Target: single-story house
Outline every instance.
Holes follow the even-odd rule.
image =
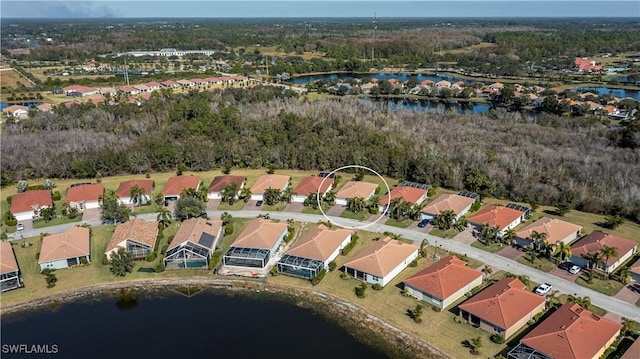
[[[47,112],[49,112],[53,110],[53,105],[45,102],[38,105],[36,108],[38,111]]]
[[[531,237],[534,232],[546,234],[546,242],[552,245],[562,242],[568,244],[580,237],[580,233],[583,227],[578,225],[557,219],[553,219],[548,217],[543,217],[524,228],[516,232],[516,242],[522,246],[527,246],[534,242]]]
[[[192,82],[193,81],[183,79],[176,81],[179,86],[186,87],[191,87],[196,85]]]
[[[516,278],[503,278],[470,298],[459,306],[460,315],[472,325],[493,334],[498,334],[507,339],[525,325],[537,314],[544,311],[546,298],[526,289],[526,285]]]
[[[430,221],[433,221],[437,215],[444,211],[450,210],[454,212],[456,216],[455,219],[456,221],[466,214],[471,208],[474,202],[476,202],[477,198],[468,197],[456,194],[442,194],[434,199],[433,201],[423,208],[421,215],[421,219],[426,219]]]
[[[617,248],[618,253],[618,257],[611,257],[602,265],[598,268],[608,273],[612,273],[622,264],[633,256],[637,251],[637,242],[611,234],[598,231],[593,231],[592,233],[575,242],[571,247],[572,256],[570,261],[582,267],[588,267],[588,262],[583,256],[599,252],[605,246]]]
[[[148,202],[152,200],[152,194],[155,187],[155,182],[151,179],[134,179],[121,182],[116,192],[116,195],[120,203],[127,205],[133,203],[136,205],[141,205]],[[132,188],[137,187],[143,191],[144,195],[140,196],[141,203],[134,203],[135,199],[131,197]]]
[[[191,218],[184,221],[180,226],[168,248],[164,260],[164,264],[167,269],[208,267],[211,256],[214,251],[219,240],[223,235],[222,221],[202,218]]]
[[[316,194],[319,192],[321,199],[330,191],[332,187],[334,182],[334,178],[321,177],[317,176],[305,177],[294,189],[294,194],[292,198],[292,202],[296,202],[301,203],[305,201],[310,194]]]
[[[386,237],[371,244],[359,253],[350,261],[344,265],[344,272],[359,280],[373,284],[379,284],[384,286],[390,282],[418,256],[419,247],[413,244],[409,244]]]
[[[72,186],[67,190],[66,199],[71,208],[75,208],[81,212],[85,209],[89,209],[100,208],[100,201],[104,194],[104,186],[101,184],[80,184],[82,185]]]
[[[375,195],[375,192],[379,185],[371,183],[358,181],[348,181],[336,194],[336,198],[335,200],[336,204],[346,206],[347,204],[347,200],[351,198],[355,198],[359,197],[368,200]]]
[[[382,196],[378,203],[379,204],[380,212],[386,210],[390,203],[399,198],[402,202],[407,202],[413,205],[419,205],[427,199],[428,192],[431,186],[427,185],[409,182],[403,182],[391,189],[390,193]]]
[[[222,198],[222,193],[225,188],[233,183],[237,184],[237,195],[239,195],[241,190],[246,184],[246,177],[242,176],[226,175],[221,176],[216,176],[212,181],[209,187],[208,192],[208,199],[218,199]]]
[[[139,91],[141,93],[148,92],[152,91],[149,87],[143,84],[142,84],[133,85],[133,87]]]
[[[80,85],[71,85],[63,88],[65,94],[69,97],[84,97],[97,94],[101,91],[97,88],[88,87]]]
[[[39,210],[44,207],[53,207],[52,195],[50,190],[30,190],[13,195],[11,199],[11,212],[17,221],[30,220],[39,216]]]
[[[273,189],[277,189],[283,191],[289,186],[290,182],[290,176],[282,175],[271,174],[267,174],[259,177],[251,188],[251,200],[263,200],[264,194],[265,191],[270,188]]]
[[[86,227],[72,227],[64,232],[47,236],[42,239],[42,244],[40,252],[39,261],[40,269],[43,270],[48,268],[53,269],[58,269],[67,268],[76,265],[81,264],[84,258],[87,262],[91,262],[90,230]]]
[[[110,259],[112,255],[116,253],[121,248],[132,254],[133,259],[145,259],[147,255],[155,249],[158,230],[158,221],[147,221],[137,218],[117,225],[107,246],[105,254]]]
[[[630,266],[631,273],[631,277],[632,281],[640,282],[640,259],[637,260],[637,261]]]
[[[265,268],[270,260],[277,251],[284,239],[288,233],[288,225],[286,222],[278,223],[263,219],[255,219],[249,223],[243,231],[233,243],[223,258],[224,265],[238,267]]]
[[[120,92],[125,94],[128,95],[135,95],[140,93],[140,90],[132,86],[121,86],[119,90]]]
[[[25,106],[17,105],[12,105],[2,109],[2,114],[6,117],[11,117],[15,119],[27,119],[28,117],[29,108]]]
[[[11,243],[7,241],[0,241],[0,291],[3,292],[21,287],[22,285],[22,279],[20,276],[20,272],[14,252]]]
[[[158,89],[162,88],[162,85],[159,83],[155,81],[151,81],[145,84],[151,91],[159,90]]]
[[[520,211],[520,210],[499,205],[489,205],[472,216],[468,218],[469,223],[473,224],[479,228],[486,224],[498,228],[498,235],[501,236],[509,229],[514,228],[526,219],[526,212]]]
[[[448,307],[456,301],[474,288],[481,285],[483,280],[483,273],[476,269],[467,266],[465,262],[455,256],[446,256],[437,262],[408,278],[403,281],[404,288],[408,294],[421,301],[424,301],[442,310]]]
[[[170,177],[167,182],[162,192],[165,201],[171,200],[175,200],[179,199],[181,194],[183,190],[191,188],[197,191],[200,186],[201,182],[199,176],[190,175],[185,176],[178,176]]]
[[[520,340],[518,345],[508,353],[508,359],[535,358],[551,358],[574,359],[601,358],[606,350],[612,345],[620,333],[622,324],[613,321],[595,314],[574,303],[566,303],[554,312]]]
[[[100,88],[99,90],[100,94],[104,95],[108,94],[111,96],[113,96],[117,95],[117,91],[115,88],[111,87],[107,87],[103,88]]]
[[[167,80],[162,82],[161,81],[161,85],[166,88],[169,88],[178,87],[181,85],[176,82],[172,80]]]
[[[632,344],[623,354],[620,358],[621,359],[636,359],[640,358],[640,338],[637,338]]]
[[[284,255],[277,263],[278,272],[284,274],[303,278],[310,279],[317,275],[324,269],[328,270],[330,262],[334,261],[340,253],[341,250],[351,241],[352,231],[347,229],[337,228],[331,229],[322,224],[320,224],[308,232],[295,243]]]

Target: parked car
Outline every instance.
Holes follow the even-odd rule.
[[[574,274],[578,274],[581,269],[581,267],[576,265],[573,265],[569,270],[568,269],[569,273]]]
[[[567,271],[571,269],[574,265],[573,263],[569,262],[564,262],[558,265],[559,270],[560,269],[567,270]]]
[[[258,206],[258,207],[262,205],[264,203],[262,202],[264,201],[260,200],[256,202],[256,206]]]
[[[23,231],[24,229],[24,225],[22,223],[18,223],[16,226],[16,230],[19,231]]]
[[[429,220],[428,219],[424,219],[420,221],[417,226],[420,228],[422,228],[426,227],[426,226],[429,222]]]
[[[552,285],[551,285],[547,283],[543,283],[535,289],[535,293],[543,296],[550,292],[551,288],[552,290]]]

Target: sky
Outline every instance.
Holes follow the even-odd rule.
[[[375,14],[379,17],[492,17],[640,17],[640,0],[566,0],[556,1],[534,0],[500,0],[496,1],[480,0],[415,0],[403,1],[381,0],[330,0],[326,1],[308,0],[283,1],[277,0],[247,1],[243,0],[229,1],[207,0],[194,1],[142,0],[132,1],[110,0],[97,1],[25,0],[1,0],[0,5],[0,18],[195,18],[240,18],[273,17],[311,18],[326,17],[371,17]]]

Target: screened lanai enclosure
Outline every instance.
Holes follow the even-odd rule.
[[[0,275],[0,288],[2,292],[18,288],[22,286],[22,281],[17,270],[12,272],[4,273]]]
[[[284,255],[277,264],[278,272],[284,274],[307,279],[311,279],[322,271],[325,262],[317,260],[301,257],[290,255]]]
[[[167,251],[164,261],[166,269],[189,268],[193,268],[208,267],[211,252],[209,249],[191,242],[185,242],[184,245],[177,246]]]
[[[231,247],[223,258],[224,265],[231,266],[235,266],[255,268],[264,268],[267,264],[270,258],[270,251],[267,249],[252,248],[236,247]]]

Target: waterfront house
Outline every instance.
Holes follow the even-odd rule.
[[[591,59],[587,57],[576,57],[574,60],[574,68],[579,72],[585,72],[598,71],[602,70],[602,66],[598,65],[596,65],[596,62]]]
[[[181,85],[176,82],[172,80],[167,80],[162,82],[161,81],[161,85],[165,88],[171,88],[178,87]]]
[[[637,260],[637,261],[630,266],[631,274],[631,280],[636,282],[640,282],[640,259]]]
[[[38,262],[41,270],[48,269],[59,269],[66,268],[81,264],[84,258],[88,264],[91,260],[90,247],[90,229],[86,227],[73,227],[63,232],[43,237],[39,258]]]
[[[508,353],[508,359],[534,358],[595,359],[603,357],[604,353],[614,342],[620,333],[622,325],[611,320],[597,315],[574,303],[566,303],[554,312],[520,340],[518,345]]]
[[[18,105],[12,105],[3,109],[2,112],[3,116],[6,117],[23,120],[28,118],[29,107]]]
[[[515,278],[503,278],[475,295],[463,303],[459,307],[461,317],[474,326],[493,334],[498,334],[507,339],[525,325],[539,313],[544,312],[546,298],[529,291],[521,281]]]
[[[49,103],[44,102],[44,103],[39,104],[36,108],[38,111],[45,112],[49,112],[53,110],[53,105]]]
[[[543,217],[538,220],[521,229],[516,232],[516,243],[524,247],[528,246],[535,241],[531,238],[534,232],[544,234],[546,237],[545,241],[550,245],[554,245],[560,242],[567,244],[569,244],[578,238],[583,227],[578,225],[557,219],[553,219],[548,217]]]
[[[79,85],[71,85],[63,88],[64,94],[68,97],[84,97],[97,94],[101,91],[97,88],[95,88]]]
[[[344,265],[344,272],[357,279],[372,284],[378,284],[384,286],[390,282],[418,256],[419,247],[413,244],[409,244],[386,237],[387,238],[377,240],[364,249],[359,253],[350,261]]]
[[[216,176],[210,184],[208,191],[208,199],[218,199],[222,198],[222,193],[225,188],[230,185],[235,183],[237,187],[237,195],[239,195],[241,191],[244,187],[246,183],[246,177],[241,176],[227,175],[221,176]]]
[[[319,193],[320,200],[330,191],[333,185],[334,181],[333,177],[328,178],[316,176],[311,176],[303,179],[293,190],[294,194],[292,198],[292,202],[302,203],[307,199],[309,195]]]
[[[618,267],[633,256],[637,250],[637,242],[611,234],[598,231],[593,232],[577,241],[571,247],[572,256],[570,261],[582,267],[588,267],[588,262],[585,256],[599,252],[606,246],[616,248],[618,252],[618,256],[612,256],[597,267],[609,274],[614,272]]]
[[[22,279],[20,276],[20,271],[11,243],[7,241],[0,241],[0,291],[3,292],[21,287],[22,285]]]
[[[426,219],[430,221],[433,221],[437,215],[444,211],[450,210],[454,212],[456,221],[466,214],[471,208],[474,202],[478,200],[479,196],[475,197],[469,197],[456,194],[442,194],[434,199],[433,201],[423,208],[421,215],[421,219]]]
[[[375,195],[375,192],[379,185],[371,183],[358,181],[348,181],[336,194],[336,198],[335,200],[336,204],[346,206],[348,199],[360,197],[366,200],[368,200]]]
[[[104,186],[101,184],[82,184],[80,185],[71,186],[67,191],[66,196],[66,200],[71,208],[74,208],[81,212],[85,209],[91,209],[100,208],[101,200],[104,194]]]
[[[113,96],[117,95],[117,91],[115,88],[111,87],[105,87],[99,89],[100,94],[104,96],[105,95]]]
[[[466,263],[455,256],[447,256],[403,281],[403,286],[407,293],[420,301],[424,301],[437,308],[443,310],[448,307],[476,287],[481,285],[483,280],[483,273],[476,269],[467,266]]]
[[[52,196],[50,190],[30,190],[16,194],[11,197],[11,212],[17,221],[30,220],[39,216],[39,211],[41,208],[53,206]]]
[[[121,247],[130,253],[134,259],[145,259],[148,254],[154,251],[156,244],[156,240],[158,232],[158,221],[147,221],[137,218],[117,225],[107,246],[105,254],[109,260]]]
[[[263,219],[253,219],[247,226],[234,242],[224,256],[223,261],[225,266],[257,268],[265,268],[270,260],[283,242],[288,232],[288,225],[286,222],[278,223]]]
[[[431,186],[412,182],[402,182],[392,189],[389,193],[382,196],[378,203],[380,211],[385,211],[391,202],[397,199],[403,202],[407,202],[413,205],[419,205],[427,199],[427,194]]]
[[[263,175],[259,177],[251,188],[251,200],[263,200],[265,191],[270,188],[279,190],[283,191],[289,186],[290,182],[290,176],[271,174]]]
[[[308,232],[295,243],[284,255],[277,263],[278,272],[284,274],[303,278],[307,279],[311,279],[319,274],[323,269],[328,270],[331,262],[335,260],[345,246],[351,241],[352,231],[347,229],[337,228],[329,228],[322,224],[320,224]]]
[[[151,179],[134,179],[121,182],[116,192],[116,195],[120,203],[128,205],[129,204],[133,204],[137,206],[147,203],[151,200],[153,191],[155,188],[155,182]],[[133,187],[138,187],[143,193],[140,197],[140,203],[134,202],[138,199],[131,198],[131,192]]]
[[[190,189],[198,190],[200,186],[201,182],[199,176],[189,175],[184,176],[178,176],[170,177],[167,182],[162,192],[164,201],[168,201],[175,200],[179,199],[183,190]]]
[[[518,209],[497,205],[489,205],[468,218],[469,223],[474,224],[479,230],[483,225],[487,224],[498,229],[498,236],[502,236],[509,229],[515,228],[519,224],[526,219],[527,212]]]
[[[164,261],[166,269],[189,268],[195,268],[208,267],[210,259],[215,249],[218,242],[223,235],[223,230],[222,221],[202,218],[191,218],[184,221],[179,228],[167,249]]]

